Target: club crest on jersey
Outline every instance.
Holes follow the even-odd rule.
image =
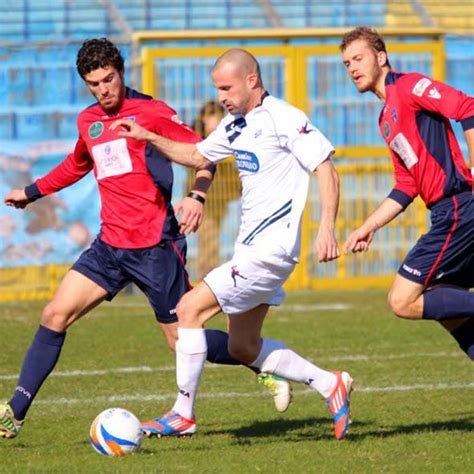
[[[314,128],[307,128],[311,126],[308,121],[307,123],[306,121],[305,125],[298,129],[298,133],[301,134],[308,134],[311,132],[315,131]]]
[[[89,133],[90,138],[94,139],[99,137],[103,132],[104,130],[104,126],[102,122],[98,121],[91,124],[88,130],[88,135]]]
[[[259,171],[260,165],[257,156],[252,152],[241,150],[234,150],[234,154],[236,161],[237,166],[239,170],[251,172],[251,173],[255,173]]]
[[[389,124],[387,123],[389,122],[384,122],[383,127],[384,132],[384,136],[387,138],[389,138],[391,133]]]

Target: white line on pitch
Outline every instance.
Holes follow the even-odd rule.
[[[273,309],[279,312],[285,312],[296,311],[301,312],[324,311],[329,311],[348,310],[353,308],[353,305],[346,303],[312,303],[310,304],[284,304],[280,306],[273,307]],[[112,301],[103,306],[102,309],[114,307],[115,308],[125,307],[140,308],[150,308],[150,312],[152,307],[146,302],[140,302],[134,303],[130,302]],[[143,316],[142,314],[137,316]]]
[[[314,362],[327,361],[331,362],[352,361],[359,361],[392,360],[418,358],[449,357],[453,357],[457,358],[463,356],[457,351],[451,352],[416,353],[402,354],[392,354],[370,355],[359,354],[351,355],[326,356],[320,355],[313,356],[309,359]],[[97,370],[83,370],[55,371],[49,377],[74,377],[103,376],[124,373],[140,373],[163,372],[175,371],[175,365],[171,366],[153,367],[145,366],[125,367]],[[226,367],[234,367],[227,365],[211,364],[207,363],[205,369],[216,369]],[[0,375],[0,380],[14,380],[18,378],[18,374],[12,375]]]
[[[133,401],[144,402],[167,401],[176,399],[176,393],[165,393],[167,394],[155,395],[134,394],[118,395],[80,399],[67,399],[63,398],[59,399],[39,400],[35,401],[34,404],[49,405],[86,404],[133,402]],[[427,391],[446,390],[474,389],[474,382],[465,384],[451,383],[423,384],[400,386],[374,387],[357,387],[356,392],[363,393],[375,393],[384,392],[388,393],[397,392],[407,392],[421,390]],[[217,399],[240,398],[251,398],[269,396],[266,392],[261,391],[257,392],[224,392],[200,393],[199,398],[216,400]],[[294,391],[297,396],[304,396],[315,393],[314,390],[308,389]]]

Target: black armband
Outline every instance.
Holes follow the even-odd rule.
[[[196,179],[192,187],[192,190],[201,191],[199,192],[207,193],[208,190],[211,184],[212,180],[211,178],[201,176],[201,177],[196,178]]]
[[[187,194],[187,197],[197,200],[199,202],[204,205],[206,200],[204,197],[199,194],[192,191]]]

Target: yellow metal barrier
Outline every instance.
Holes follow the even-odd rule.
[[[402,217],[378,232],[370,252],[363,255],[342,256],[337,262],[326,264],[316,264],[312,248],[318,225],[318,207],[316,190],[312,188],[308,207],[303,219],[303,229],[301,262],[286,285],[287,289],[359,287],[386,287],[391,281],[400,261],[426,227],[426,212],[422,204],[417,201]],[[310,72],[314,64],[331,72],[333,63],[342,76],[346,74],[341,62],[338,44],[291,45],[283,44],[276,46],[244,46],[260,60],[265,84],[270,91],[277,90],[291,103],[306,111],[310,117],[316,117],[316,124],[320,129],[329,119],[320,112],[337,113],[339,97],[318,97],[310,102]],[[370,146],[371,136],[361,145],[338,147],[335,162],[341,177],[341,207],[337,231],[340,244],[344,241],[350,231],[356,228],[388,193],[393,185],[393,172],[386,145]],[[210,83],[210,69],[215,59],[229,47],[223,46],[208,46],[204,47],[146,47],[142,48],[143,88],[146,93],[163,98],[171,104],[181,101],[183,97],[173,97],[168,86],[170,72],[181,64],[196,71],[203,69],[207,74],[203,80]],[[429,74],[442,81],[445,75],[443,42],[437,39],[433,41],[419,41],[415,43],[392,41],[388,46],[391,57],[396,56],[416,63],[419,57],[429,62]],[[193,278],[202,275],[198,262],[203,260],[202,255],[213,254],[216,260],[215,236],[204,228],[200,230],[199,242],[209,242],[210,248],[206,251],[201,243],[197,249],[191,240],[188,267]],[[236,175],[230,177],[218,170],[218,178],[224,182],[219,188],[224,197],[227,191],[236,188]],[[374,136],[378,136],[376,114],[369,127]],[[198,96],[199,89],[208,90],[195,80],[193,94]],[[331,87],[331,80],[343,82],[339,77],[326,79],[326,88]],[[203,103],[208,97],[194,97],[193,101]],[[275,73],[275,63],[281,64],[282,73]],[[382,105],[373,102],[377,115]],[[275,82],[275,76],[282,76],[282,83]],[[364,100],[347,99],[357,104]],[[225,260],[229,255],[221,255],[219,261]],[[329,139],[333,141],[331,133],[327,133]],[[228,196],[227,201],[237,198]],[[211,207],[206,210],[214,214]],[[267,72],[272,67],[273,74]]]
[[[286,285],[286,289],[303,289],[387,287],[393,279],[399,264],[417,238],[427,230],[426,210],[423,202],[418,199],[409,207],[403,215],[376,233],[374,240],[368,253],[343,255],[338,260],[328,263],[318,263],[314,251],[314,243],[318,229],[319,206],[316,179],[310,189],[307,208],[303,220],[303,228],[302,249],[300,263]],[[371,163],[357,163],[339,164],[336,157],[335,162],[340,177],[341,187],[340,207],[336,230],[338,240],[341,245],[352,230],[361,225],[366,217],[371,213],[389,192],[393,171],[391,163],[387,160]]]
[[[167,102],[177,109],[187,122],[191,124],[197,110],[213,93],[209,72],[215,59],[232,44],[241,44],[259,58],[265,84],[270,91],[306,111],[308,115],[336,146],[337,152],[335,160],[341,179],[341,202],[337,230],[340,243],[368,215],[389,191],[393,184],[392,169],[386,148],[380,144],[377,129],[377,115],[381,104],[367,96],[355,98],[349,91],[354,88],[348,82],[336,43],[327,44],[330,39],[339,38],[349,29],[302,29],[160,32],[138,32],[133,35],[134,51],[141,56],[136,62],[142,67],[142,90]],[[301,262],[286,285],[287,289],[318,288],[354,288],[387,286],[406,252],[426,227],[426,212],[417,201],[397,220],[378,232],[372,248],[366,255],[342,256],[336,263],[316,264],[312,248],[318,225],[318,209],[316,180],[314,180],[304,218]],[[227,164],[218,165],[217,176],[207,204],[207,218],[198,237],[192,236],[189,240],[188,268],[193,279],[198,279],[206,269],[228,258],[232,251],[232,242],[237,232],[239,215],[238,196],[240,188],[235,169]],[[390,57],[402,58],[403,70],[412,69],[427,73],[439,80],[445,80],[445,57],[441,29],[411,28],[407,29],[379,29],[386,38]],[[69,265],[48,265],[39,267],[0,268],[0,301],[51,298]],[[186,171],[176,167],[175,199],[179,199],[179,190],[186,192]],[[356,112],[345,111],[349,122],[341,121],[340,113],[349,106]],[[167,47],[166,42],[175,44],[185,40],[188,45]],[[360,117],[367,119],[367,128],[360,129]],[[399,39],[408,36],[414,38],[414,42]],[[159,43],[159,47],[151,47],[150,42]],[[298,40],[306,44],[295,44],[292,40]],[[205,41],[213,46],[201,46]],[[189,45],[194,41],[200,46]],[[262,41],[272,42],[263,46]]]
[[[58,286],[61,279],[70,267],[70,265],[50,265],[41,266],[29,266],[13,268],[4,268],[0,269],[0,301],[42,300],[51,298]]]

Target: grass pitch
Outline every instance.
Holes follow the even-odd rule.
[[[286,413],[278,414],[269,395],[248,369],[210,365],[205,369],[197,404],[198,434],[189,439],[145,439],[140,453],[124,458],[106,458],[95,453],[88,441],[89,424],[100,411],[115,406],[127,408],[144,421],[160,415],[172,406],[175,396],[174,356],[168,350],[145,300],[141,297],[123,296],[96,309],[69,330],[60,360],[53,374],[45,383],[30,411],[22,433],[14,440],[0,440],[0,472],[98,472],[228,473],[441,472],[470,472],[474,459],[474,366],[440,326],[432,322],[411,322],[399,320],[391,315],[385,303],[385,291],[345,291],[322,294],[313,292],[290,294],[282,307],[268,315],[264,331],[265,336],[279,339],[323,368],[349,370],[356,383],[352,399],[353,422],[348,437],[341,442],[334,439],[329,415],[322,398],[303,385],[294,385],[294,401]],[[2,327],[2,351],[0,371],[0,400],[8,399],[13,391],[24,354],[37,327],[42,303],[0,304]],[[225,328],[225,320],[218,316],[209,326]]]

